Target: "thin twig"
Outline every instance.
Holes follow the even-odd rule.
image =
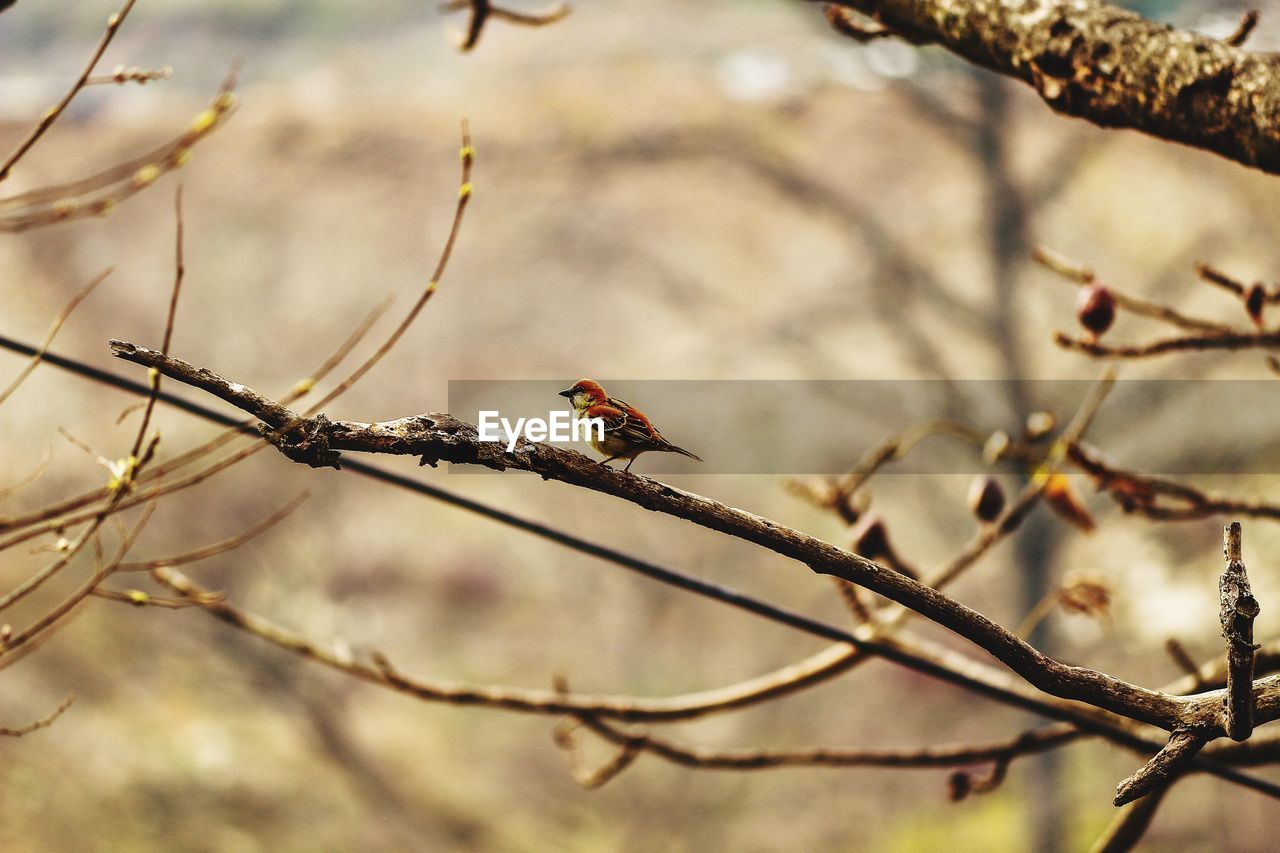
[[[1153,357],[1175,352],[1232,351],[1259,348],[1271,349],[1280,348],[1280,332],[1274,331],[1247,332],[1243,331],[1225,331],[1161,339],[1142,344],[1105,345],[1086,338],[1075,338],[1061,332],[1055,332],[1054,342],[1064,349],[1076,351],[1097,358],[1135,359]]]
[[[18,494],[36,482],[43,474],[52,458],[51,448],[46,444],[42,457],[32,472],[13,484],[0,489],[0,501],[6,500]]]
[[[7,387],[0,391],[0,405],[27,379],[40,363],[52,342],[69,316],[112,272],[112,268],[107,268],[96,276],[72,297],[55,318],[35,354],[31,356],[28,362]]]
[[[1234,47],[1242,47],[1259,23],[1259,11],[1250,9],[1246,11],[1234,31],[1222,39],[1224,43]]]
[[[309,411],[316,412],[347,390],[373,368],[396,344],[413,323],[420,312],[436,293],[450,260],[460,232],[465,212],[473,194],[471,176],[476,154],[473,146],[468,123],[464,120],[462,124],[462,145],[459,155],[461,163],[461,178],[455,210],[447,237],[427,285],[401,322],[376,351],[330,391],[313,404]]]
[[[1090,853],[1127,853],[1135,848],[1145,834],[1169,789],[1168,785],[1155,789],[1147,796],[1122,806],[1104,832],[1091,848]]]
[[[159,69],[145,69],[137,67],[127,67],[119,65],[108,75],[89,77],[84,84],[88,86],[133,83],[144,85],[150,82],[169,79],[172,75],[173,69],[167,66]]]
[[[97,587],[92,592],[92,596],[128,604],[137,607],[151,606],[166,609],[182,609],[201,606],[205,604],[221,600],[224,596],[218,593],[212,593],[208,596],[203,598],[183,597],[179,598],[163,597],[154,596],[144,591],[135,589],[121,591]]]
[[[576,717],[581,723],[603,738],[619,746],[633,746],[683,766],[700,769],[745,771],[803,766],[814,767],[871,767],[931,769],[996,762],[1016,756],[1032,754],[1053,749],[1079,737],[1080,733],[1067,724],[1052,725],[1008,739],[986,744],[957,744],[899,749],[868,749],[825,747],[794,749],[712,749],[688,746],[635,729],[621,730],[588,714]]]
[[[1261,501],[1251,501],[1208,494],[1185,483],[1143,474],[1114,466],[1083,444],[1075,442],[1068,449],[1069,460],[1093,480],[1097,489],[1106,493],[1127,513],[1136,513],[1157,521],[1180,521],[1204,519],[1216,515],[1239,515],[1280,521],[1280,505]],[[1181,504],[1172,506],[1161,502],[1161,498]]]
[[[18,232],[55,223],[108,214],[121,202],[156,183],[162,176],[185,165],[191,159],[193,147],[223,125],[235,111],[237,102],[233,93],[237,71],[232,69],[209,107],[194,118],[186,131],[174,139],[146,153],[79,180],[57,185],[40,187],[17,195],[0,198],[0,232]]]
[[[121,573],[147,571],[168,566],[176,566],[207,559],[237,548],[270,529],[293,513],[309,496],[304,491],[280,509],[252,525],[233,537],[187,552],[174,556],[144,561],[122,563],[117,570]]]
[[[228,427],[226,431],[198,447],[139,472],[135,482],[144,484],[200,459],[246,433],[256,436],[256,431],[252,430],[253,419],[238,422],[161,391],[158,396],[161,401]],[[0,531],[20,529],[44,522],[48,523],[25,536],[0,542],[0,551],[57,527],[75,523],[59,517],[108,497],[109,490],[102,488],[61,501],[24,515],[0,518]],[[303,397],[343,361],[390,306],[393,298],[387,297],[367,315],[349,337],[311,374],[298,382],[280,399],[287,404]],[[151,387],[104,372],[78,361],[54,354],[45,354],[45,362],[77,374],[147,398],[151,392]],[[35,349],[0,337],[0,345],[27,354],[35,354]],[[206,477],[189,478],[186,484],[193,485]],[[257,452],[262,446],[255,442],[249,453]],[[218,463],[218,472],[227,466],[223,463]]]
[[[1197,262],[1194,267],[1197,274],[1203,281],[1221,288],[1239,297],[1243,297],[1248,288],[1244,283],[1213,266],[1203,262]],[[1264,301],[1272,303],[1280,303],[1280,288],[1274,288],[1264,293]]]
[[[71,612],[83,601],[91,595],[97,586],[114,572],[132,547],[154,511],[155,504],[150,504],[121,543],[116,554],[111,561],[100,566],[87,581],[59,604],[32,622],[27,628],[11,637],[0,649],[0,658],[8,656],[56,624]]]
[[[360,679],[424,700],[543,714],[588,714],[620,720],[673,719],[634,697],[603,697],[487,685],[473,685],[441,680],[426,680],[405,676],[380,653],[373,653],[370,664],[354,659],[348,651],[325,646],[224,601],[209,601],[209,591],[175,569],[164,568],[153,571],[152,578],[180,594],[204,598],[202,608],[223,622],[305,658],[316,661]],[[866,630],[843,636],[863,649],[870,649],[904,665],[954,682],[983,694],[1050,716],[1070,720],[1075,727],[1107,738],[1126,747],[1150,754],[1160,749],[1146,737],[1117,724],[1108,715],[1099,715],[1072,703],[1049,702],[1019,691],[1002,678],[986,675],[986,667],[938,645],[916,640],[909,646],[901,639],[875,641]],[[1197,768],[1279,796],[1280,788],[1214,762],[1200,762]]]
[[[1088,430],[1115,384],[1116,374],[1113,369],[1107,369],[1092,387],[1059,438],[1054,442],[1047,457],[1018,495],[992,523],[979,529],[969,543],[924,581],[927,585],[939,590],[953,582],[997,544],[1016,530],[1035,507],[1060,469],[1072,446],[1078,443]]]
[[[17,163],[39,140],[52,126],[65,111],[72,101],[86,85],[93,71],[135,4],[137,0],[125,0],[123,6],[115,13],[108,18],[106,28],[98,44],[77,79],[59,102],[47,110],[28,134],[0,165],[0,183],[8,178]]]
[[[75,693],[67,695],[53,710],[44,716],[24,726],[14,728],[8,727],[0,727],[0,736],[20,737],[50,726],[59,717],[72,705],[75,699]]]
[[[1174,661],[1187,675],[1193,679],[1193,684],[1198,688],[1201,683],[1200,669],[1185,647],[1178,639],[1171,637],[1165,640],[1165,649]],[[1187,692],[1198,692],[1197,688]]]
[[[1129,295],[1110,287],[1108,288],[1118,307],[1136,315],[1158,320],[1183,329],[1202,332],[1223,332],[1232,330],[1230,326],[1189,316],[1165,305]],[[1056,273],[1067,282],[1078,287],[1082,287],[1093,283],[1097,280],[1093,269],[1077,263],[1049,247],[1040,244],[1033,249],[1032,259]]]

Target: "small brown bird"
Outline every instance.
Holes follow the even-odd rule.
[[[558,393],[570,401],[578,420],[599,418],[604,423],[603,438],[597,438],[597,433],[592,430],[590,442],[593,448],[607,457],[602,464],[618,459],[629,459],[623,470],[627,472],[637,456],[646,451],[675,452],[701,462],[700,457],[667,441],[642,412],[624,401],[608,396],[600,384],[590,379],[581,379],[571,387]]]

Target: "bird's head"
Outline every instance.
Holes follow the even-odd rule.
[[[607,402],[607,396],[601,385],[592,380],[583,378],[569,388],[559,392],[559,395],[568,398],[575,410],[580,411],[593,405]]]

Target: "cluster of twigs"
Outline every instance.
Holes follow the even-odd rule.
[[[262,534],[296,510],[304,495],[235,536],[182,554],[145,560],[128,560],[139,534],[164,497],[202,482],[255,453],[263,445],[243,442],[244,424],[234,424],[214,439],[170,458],[161,458],[159,433],[151,429],[156,403],[173,399],[161,391],[160,373],[153,372],[139,389],[146,397],[140,423],[130,448],[116,459],[106,458],[64,431],[64,435],[108,470],[105,485],[24,511],[0,516],[0,552],[51,535],[54,541],[40,548],[54,555],[47,564],[0,595],[0,618],[19,603],[39,594],[51,579],[88,560],[92,565],[87,579],[70,594],[57,598],[20,628],[0,623],[0,669],[7,668],[37,649],[75,616],[90,597],[126,603],[136,607],[186,608],[217,601],[221,595],[167,597],[139,589],[113,589],[105,584],[118,573],[160,570],[218,556]],[[186,164],[193,146],[222,124],[235,108],[233,70],[212,103],[181,136],[153,150],[83,179],[0,198],[0,231],[17,231],[110,211],[117,202],[154,184],[164,173]],[[0,181],[8,177],[87,85],[109,82],[143,82],[166,78],[168,73],[119,68],[109,77],[92,77],[95,68],[137,0],[129,0],[109,19],[103,36],[75,83],[59,103],[46,112],[0,166]],[[47,352],[68,317],[111,273],[107,269],[82,288],[57,315],[40,346],[28,347],[6,339],[4,344],[29,356],[26,364],[0,392],[0,405],[16,393],[42,363],[77,364]],[[316,371],[296,384],[283,399],[295,401],[308,394],[349,356],[390,306],[389,298],[379,305]],[[180,188],[175,201],[176,227],[174,277],[162,340],[166,352],[172,339],[185,267],[183,259],[184,231]],[[325,395],[324,402],[333,401],[384,356],[435,290],[433,279],[407,317],[382,346]],[[469,198],[470,146],[464,139],[463,180],[453,227],[435,278],[442,274]],[[122,533],[113,555],[103,546],[107,520],[137,507],[140,511],[132,526]],[[19,736],[50,725],[68,706],[70,698],[49,715],[17,728],[0,728],[0,734]],[[0,490],[0,499],[14,498],[40,478],[47,458],[29,476]],[[85,365],[76,365],[83,374],[102,381],[104,374]],[[239,440],[239,447],[219,457],[218,453]]]
[[[185,131],[173,139],[146,152],[82,178],[53,185],[42,186],[17,194],[0,197],[0,232],[16,232],[64,221],[109,214],[122,201],[154,184],[165,174],[183,166],[191,159],[193,147],[226,122],[237,106],[233,92],[237,75],[233,69],[207,109],[198,114]],[[168,78],[169,69],[154,71],[118,66],[111,75],[96,77],[92,74],[137,1],[127,0],[109,19],[102,37],[75,81],[58,103],[48,109],[0,164],[0,184],[9,178],[16,167],[64,114],[73,101],[89,86],[104,83],[145,82]]]
[[[1269,737],[1257,740],[1245,751],[1209,742],[1226,734],[1232,724],[1219,708],[1254,685],[1251,678],[1229,684],[1229,659],[1196,667],[1195,675],[1156,693],[1124,685],[1103,674],[1062,668],[1030,649],[1027,659],[1007,652],[1019,640],[936,592],[1012,531],[1070,457],[1106,393],[1105,381],[1034,467],[1023,494],[981,529],[972,541],[923,585],[854,557],[838,557],[826,546],[766,521],[763,530],[722,504],[600,467],[572,453],[541,446],[520,446],[514,454],[495,453],[478,443],[473,429],[445,415],[423,415],[384,424],[353,424],[302,417],[236,383],[152,351],[119,342],[116,353],[229,400],[262,419],[276,444],[296,461],[337,461],[332,454],[352,450],[420,454],[423,458],[531,470],[543,476],[602,491],[745,538],[836,576],[844,592],[853,582],[903,605],[890,612],[854,597],[859,626],[848,634],[768,607],[729,590],[701,588],[676,572],[653,576],[842,643],[792,667],[689,700],[654,703],[625,697],[594,697],[571,694],[562,681],[546,692],[408,678],[376,652],[364,663],[348,653],[319,645],[223,602],[209,601],[201,606],[240,629],[358,677],[423,699],[563,715],[618,747],[614,757],[595,769],[583,766],[571,725],[556,728],[556,742],[569,752],[574,777],[590,788],[606,783],[645,753],[692,768],[749,770],[788,766],[989,767],[982,775],[960,768],[947,779],[954,799],[995,788],[1016,757],[1062,746],[1093,734],[1155,757],[1117,788],[1116,804],[1127,805],[1150,793],[1156,798],[1124,810],[1109,837],[1120,837],[1151,817],[1165,787],[1190,769],[1203,770],[1274,795],[1280,791],[1221,762],[1257,763],[1272,751]],[[876,655],[977,692],[1066,721],[994,744],[891,750],[854,750],[817,747],[799,750],[714,750],[677,743],[642,730],[616,728],[607,720],[662,722],[721,711],[778,698],[833,677]],[[911,613],[924,614],[979,644],[1042,692],[1027,690],[993,670],[903,631],[896,623]],[[829,484],[830,505],[856,527],[860,520],[848,490],[851,482],[862,484],[909,443],[896,438],[868,455],[852,475]],[[1274,678],[1256,684],[1253,724],[1274,715]],[[209,592],[172,572],[158,577],[178,593],[205,598]],[[1169,730],[1169,742],[1159,749],[1136,721]],[[1079,707],[1053,698],[1079,698],[1111,713],[1079,715]],[[1176,709],[1158,707],[1174,695],[1196,692]],[[1015,448],[1017,455],[1033,460],[1033,451]],[[1259,661],[1258,674],[1269,671],[1270,660]]]

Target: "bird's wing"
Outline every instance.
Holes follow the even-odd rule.
[[[604,423],[604,430],[607,435],[623,439],[631,443],[652,444],[662,443],[660,436],[655,437],[655,432],[645,416],[626,403],[610,398],[609,402],[590,406],[584,411],[587,418],[600,418]]]
[[[628,415],[624,410],[605,403],[592,404],[584,410],[583,417],[590,419],[600,419],[604,424],[605,432],[614,432],[625,427],[628,420]]]

